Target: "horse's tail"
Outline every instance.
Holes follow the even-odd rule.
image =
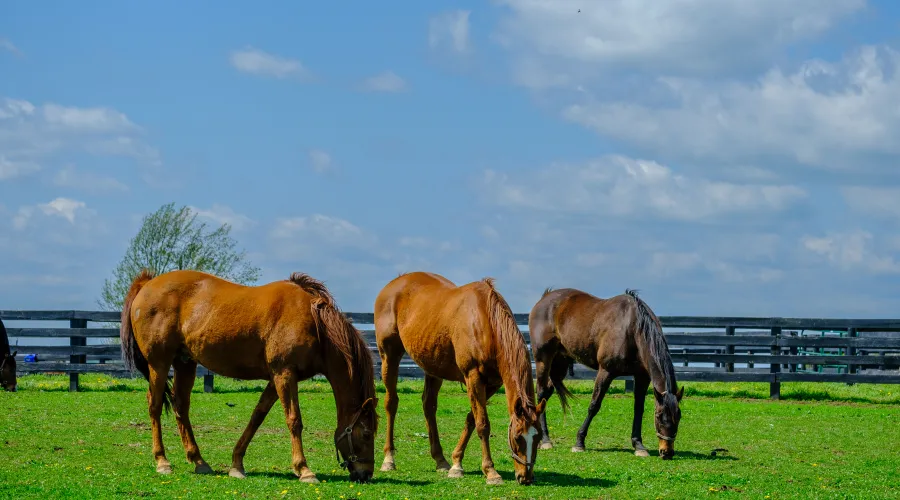
[[[563,382],[563,378],[558,378],[553,376],[553,372],[551,367],[551,375],[550,380],[554,388],[557,393],[562,407],[563,413],[567,413],[570,408],[568,400],[569,397],[575,397],[573,393],[570,392]],[[566,369],[567,371],[574,361],[570,359],[566,359]]]
[[[122,358],[126,369],[132,372],[136,369],[149,383],[150,379],[149,365],[147,359],[141,351],[134,336],[133,327],[130,314],[133,301],[144,285],[154,277],[153,273],[144,268],[134,279],[125,297],[121,314],[120,339]],[[166,413],[170,412],[172,397],[171,386],[167,379],[166,388],[163,394],[163,403]]]

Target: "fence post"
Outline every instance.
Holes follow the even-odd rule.
[[[214,392],[214,375],[211,371],[204,367],[203,366],[204,374],[203,378],[204,384],[204,393],[210,393]]]
[[[72,392],[79,392],[79,373],[75,372],[71,372],[69,375],[70,380],[69,391]],[[86,346],[86,338],[81,336],[70,336],[70,346],[75,347]],[[70,319],[70,328],[87,328],[87,319]],[[83,354],[79,355],[70,355],[70,364],[82,364],[86,363],[86,355]]]
[[[777,362],[773,363],[770,363],[770,371],[773,375],[772,380],[770,383],[770,398],[776,400],[780,399],[780,382],[777,375],[781,370],[781,364]],[[770,353],[773,355],[780,355],[780,347],[778,344],[778,339],[780,338],[782,331],[782,327],[773,327],[771,330],[771,334],[776,340],[775,345],[771,346]]]
[[[726,346],[726,354],[731,355],[735,355],[735,347],[732,343]],[[727,326],[725,332],[727,336],[735,336],[735,326]],[[726,372],[730,373],[734,373],[734,363],[729,361],[726,365]]]
[[[858,331],[854,328],[848,328],[848,338],[852,339],[858,337]],[[857,373],[858,369],[857,365],[848,364],[847,369],[847,374],[853,374]],[[847,354],[853,356],[857,354],[857,349],[852,345],[848,345]],[[850,386],[854,385],[851,381],[846,384]]]
[[[634,380],[635,379],[631,378],[629,379],[625,379],[625,393],[633,393],[634,391]]]

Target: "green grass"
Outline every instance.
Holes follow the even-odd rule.
[[[232,448],[256,403],[261,385],[216,378],[216,394],[205,394],[198,382],[192,401],[192,421],[202,453],[218,474],[197,477],[185,460],[173,416],[163,416],[164,440],[176,473],[161,477],[153,471],[144,381],[82,375],[83,393],[69,393],[67,377],[22,376],[18,394],[0,392],[0,498],[386,498],[724,498],[900,498],[897,430],[900,426],[900,386],[824,384],[782,384],[783,401],[769,401],[767,384],[688,383],[674,461],[633,457],[629,440],[633,399],[617,381],[590,429],[586,453],[574,454],[569,451],[588,404],[591,383],[571,382],[569,386],[579,397],[573,401],[573,412],[564,418],[555,397],[547,405],[554,447],[538,453],[535,486],[517,486],[504,440],[508,420],[503,397],[493,397],[489,409],[493,430],[491,447],[495,465],[506,481],[502,486],[488,487],[480,470],[480,447],[476,436],[470,442],[464,462],[465,478],[453,481],[436,472],[429,453],[421,407],[419,382],[402,382],[398,416],[396,472],[376,472],[374,482],[362,486],[348,482],[345,471],[337,470],[331,436],[335,426],[334,403],[327,382],[311,381],[301,384],[305,450],[311,467],[323,482],[317,485],[300,484],[290,470],[290,440],[279,405],[275,407],[251,444],[245,461],[249,478],[242,481],[227,476]],[[444,449],[448,460],[468,410],[468,400],[457,384],[445,383],[437,416]],[[651,402],[644,418],[644,442],[655,448]],[[376,460],[380,466],[384,419],[376,441]]]

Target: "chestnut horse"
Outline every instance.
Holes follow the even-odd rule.
[[[652,383],[656,403],[655,424],[659,441],[659,457],[670,460],[675,453],[674,444],[681,416],[680,405],[684,388],[677,389],[674,369],[660,322],[645,302],[632,290],[608,299],[602,299],[576,289],[560,289],[552,291],[548,288],[530,312],[529,323],[532,351],[535,356],[538,398],[549,398],[556,388],[564,411],[568,408],[567,399],[571,394],[562,383],[571,364],[576,361],[597,371],[594,390],[586,418],[578,432],[572,452],[584,452],[584,443],[590,423],[600,409],[603,399],[613,379],[619,376],[632,375],[634,379],[634,411],[631,442],[637,456],[649,456],[648,452],[642,443],[641,426],[648,386]],[[542,415],[541,422],[543,437],[541,448],[551,448],[546,417]]]
[[[15,351],[11,351],[11,347],[9,341],[6,329],[1,319],[0,322],[0,387],[7,391],[16,392],[17,388]]]
[[[516,480],[521,484],[531,484],[540,434],[537,422],[546,402],[535,405],[531,363],[524,339],[505,300],[495,289],[491,277],[459,287],[436,273],[414,272],[401,275],[386,285],[377,296],[374,308],[374,319],[383,380],[386,390],[385,402],[387,425],[382,471],[395,470],[394,424],[398,405],[397,387],[398,369],[404,351],[426,372],[422,399],[432,458],[438,471],[449,470],[448,477],[458,478],[463,476],[462,461],[465,449],[472,432],[476,429],[482,445],[482,470],[488,484],[502,484],[502,479],[495,469],[489,447],[490,425],[486,408],[487,400],[503,385],[505,390],[510,421],[506,438],[514,463]],[[444,380],[465,382],[471,406],[464,429],[452,457],[452,469],[443,454],[436,423],[438,393]]]
[[[188,461],[194,464],[196,473],[213,472],[200,455],[189,418],[190,398],[198,363],[216,373],[236,379],[268,381],[249,422],[234,449],[229,476],[245,478],[243,459],[250,441],[277,399],[281,400],[292,442],[293,472],[304,482],[318,482],[304,455],[301,437],[303,426],[298,400],[297,382],[322,373],[332,386],[337,408],[337,429],[334,435],[335,452],[342,455],[352,481],[368,482],[374,470],[374,440],[377,424],[373,358],[360,334],[339,310],[325,285],[305,274],[293,273],[289,279],[258,286],[244,286],[204,273],[187,270],[172,271],[156,277],[144,269],[133,281],[124,303],[120,333],[123,355],[127,368],[139,370],[149,382],[148,402],[152,429],[153,452],[159,473],[168,474],[172,470],[164,452],[160,420],[162,410],[172,406]],[[167,373],[174,364],[174,382],[170,388]]]

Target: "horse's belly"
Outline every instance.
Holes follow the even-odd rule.
[[[250,339],[232,338],[226,342],[218,342],[207,336],[201,339],[188,337],[185,342],[185,346],[191,357],[204,367],[217,374],[232,378],[247,380],[269,379],[270,376],[264,353],[264,347],[258,339],[254,341]]]
[[[438,335],[420,336],[404,338],[401,331],[401,339],[408,355],[426,374],[446,380],[463,381],[464,377],[457,365],[455,351],[449,337],[443,337]]]

